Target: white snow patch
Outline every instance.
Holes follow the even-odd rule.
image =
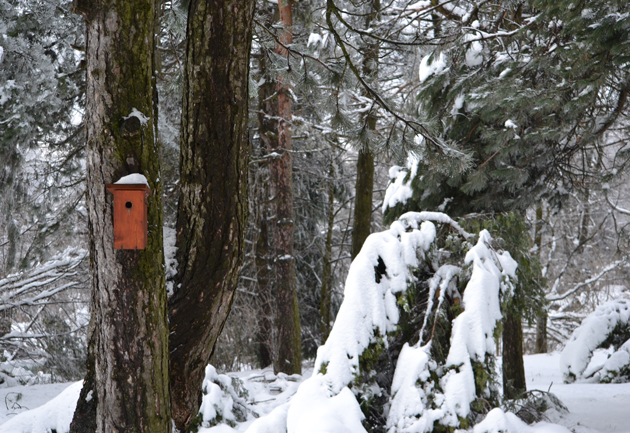
[[[141,112],[134,107],[129,115],[122,118],[125,120],[127,120],[132,117],[137,117],[140,122],[142,126],[146,126],[148,122],[150,119]]]
[[[177,272],[178,263],[175,257],[178,248],[176,246],[176,230],[168,227],[163,227],[163,240],[164,248],[165,270],[167,293],[169,297],[173,294],[173,279]]]
[[[566,380],[571,381],[580,377],[588,365],[594,351],[598,346],[604,342],[612,330],[619,324],[624,323],[628,323],[630,319],[630,300],[621,299],[608,302],[600,306],[583,321],[582,323],[573,333],[562,352],[560,360],[560,368]]]
[[[436,53],[431,53],[423,58],[420,65],[419,70],[419,79],[422,84],[427,79],[432,75],[438,74],[444,71],[447,65],[445,57],[443,53],[439,53],[436,58]],[[431,63],[429,64],[430,59]]]
[[[310,47],[311,45],[316,46],[323,41],[322,36],[316,33],[311,33],[309,36],[308,42],[307,43],[307,47]]]
[[[149,186],[147,178],[143,175],[138,173],[134,173],[123,177],[118,180],[115,184],[144,184],[148,186]]]
[[[505,413],[499,408],[495,408],[489,412],[484,420],[473,428],[473,433],[562,433],[571,433],[568,429],[559,425],[542,422],[530,426],[521,420],[514,414],[509,412]]]
[[[513,121],[509,119],[505,122],[504,126],[507,128],[511,128],[515,130],[518,128],[518,125]]]
[[[59,395],[45,404],[35,409],[19,414],[0,426],[0,433],[48,433],[54,430],[60,433],[68,432],[80,392],[82,388],[82,380],[69,386]]]
[[[418,158],[410,154],[407,159],[406,168],[394,166],[389,169],[390,182],[387,188],[383,202],[382,212],[385,212],[387,208],[394,208],[399,203],[406,203],[407,200],[412,197],[413,193],[411,186],[412,181],[415,177],[417,173],[418,163]]]
[[[482,43],[478,40],[476,40],[477,36],[475,36],[468,34],[464,39],[465,42],[470,42],[470,45],[466,53],[465,57],[467,66],[471,68],[481,65],[483,62],[483,54],[482,56],[483,47]]]

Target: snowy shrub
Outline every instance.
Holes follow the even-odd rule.
[[[286,413],[287,433],[311,431],[365,431],[364,426],[391,433],[408,431],[427,432],[469,427],[491,408],[486,405],[497,403],[498,390],[494,376],[494,357],[496,353],[497,322],[501,319],[501,301],[512,294],[516,263],[507,252],[495,251],[489,231],[481,231],[476,241],[448,216],[441,213],[422,212],[405,214],[386,231],[371,235],[351,265],[344,290],[344,299],[328,339],[318,350],[312,377],[304,381],[288,405],[277,418]],[[265,425],[264,416],[254,424]]]
[[[600,306],[583,321],[581,325],[573,333],[561,354],[560,365],[566,382],[571,382],[581,378],[589,363],[595,349],[613,346],[617,352],[613,353],[601,370],[596,373],[597,378],[605,382],[618,381],[630,380],[629,368],[630,360],[628,356],[630,349],[630,300],[622,299],[608,302]]]
[[[199,414],[201,419],[199,420],[203,427],[210,427],[222,422],[233,427],[239,422],[244,422],[247,418],[246,400],[247,396],[247,392],[238,378],[228,376],[224,374],[218,374],[216,370],[211,364],[206,367],[206,375],[202,387],[203,396]]]

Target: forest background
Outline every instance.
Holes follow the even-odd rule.
[[[515,321],[524,326],[523,351],[540,352],[561,348],[577,325],[602,302],[624,296],[628,269],[628,199],[626,191],[628,58],[629,6],[616,1],[518,2],[333,2],[303,1],[290,4],[291,22],[276,3],[262,2],[256,5],[249,68],[248,211],[244,256],[232,309],[215,347],[212,363],[223,371],[270,365],[291,365],[287,373],[300,372],[301,358],[312,359],[329,332],[340,304],[349,264],[370,232],[377,232],[406,210],[440,210],[474,225],[505,212],[514,212],[525,235],[518,246],[531,266],[537,308],[514,308]],[[33,375],[14,366],[51,374],[49,380],[75,380],[85,375],[89,298],[83,104],[85,100],[85,32],[81,16],[73,14],[70,2],[5,1],[0,2],[0,132],[1,175],[0,276],[3,353],[6,379],[22,374],[30,381]],[[162,162],[162,184],[167,262],[166,281],[175,279],[176,263],[172,252],[178,200],[180,131],[188,3],[160,2],[157,16],[156,75],[159,103],[157,128]],[[289,289],[289,303],[276,303],[280,289]],[[294,325],[283,331],[278,316]],[[282,134],[283,121],[291,126]]]

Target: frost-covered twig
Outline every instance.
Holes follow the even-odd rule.
[[[575,285],[572,289],[568,290],[562,294],[558,294],[554,291],[545,297],[550,302],[562,300],[573,294],[577,292],[581,289],[595,282],[611,271],[616,269],[629,261],[627,256],[611,264],[610,264],[599,273],[595,276],[586,280]]]

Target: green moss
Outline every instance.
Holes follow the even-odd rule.
[[[320,373],[324,375],[326,375],[327,371],[327,367],[329,363],[327,362],[323,362],[320,367],[318,373]]]
[[[198,432],[201,427],[203,420],[201,413],[199,413],[191,422],[188,427],[186,433],[198,433]]]

